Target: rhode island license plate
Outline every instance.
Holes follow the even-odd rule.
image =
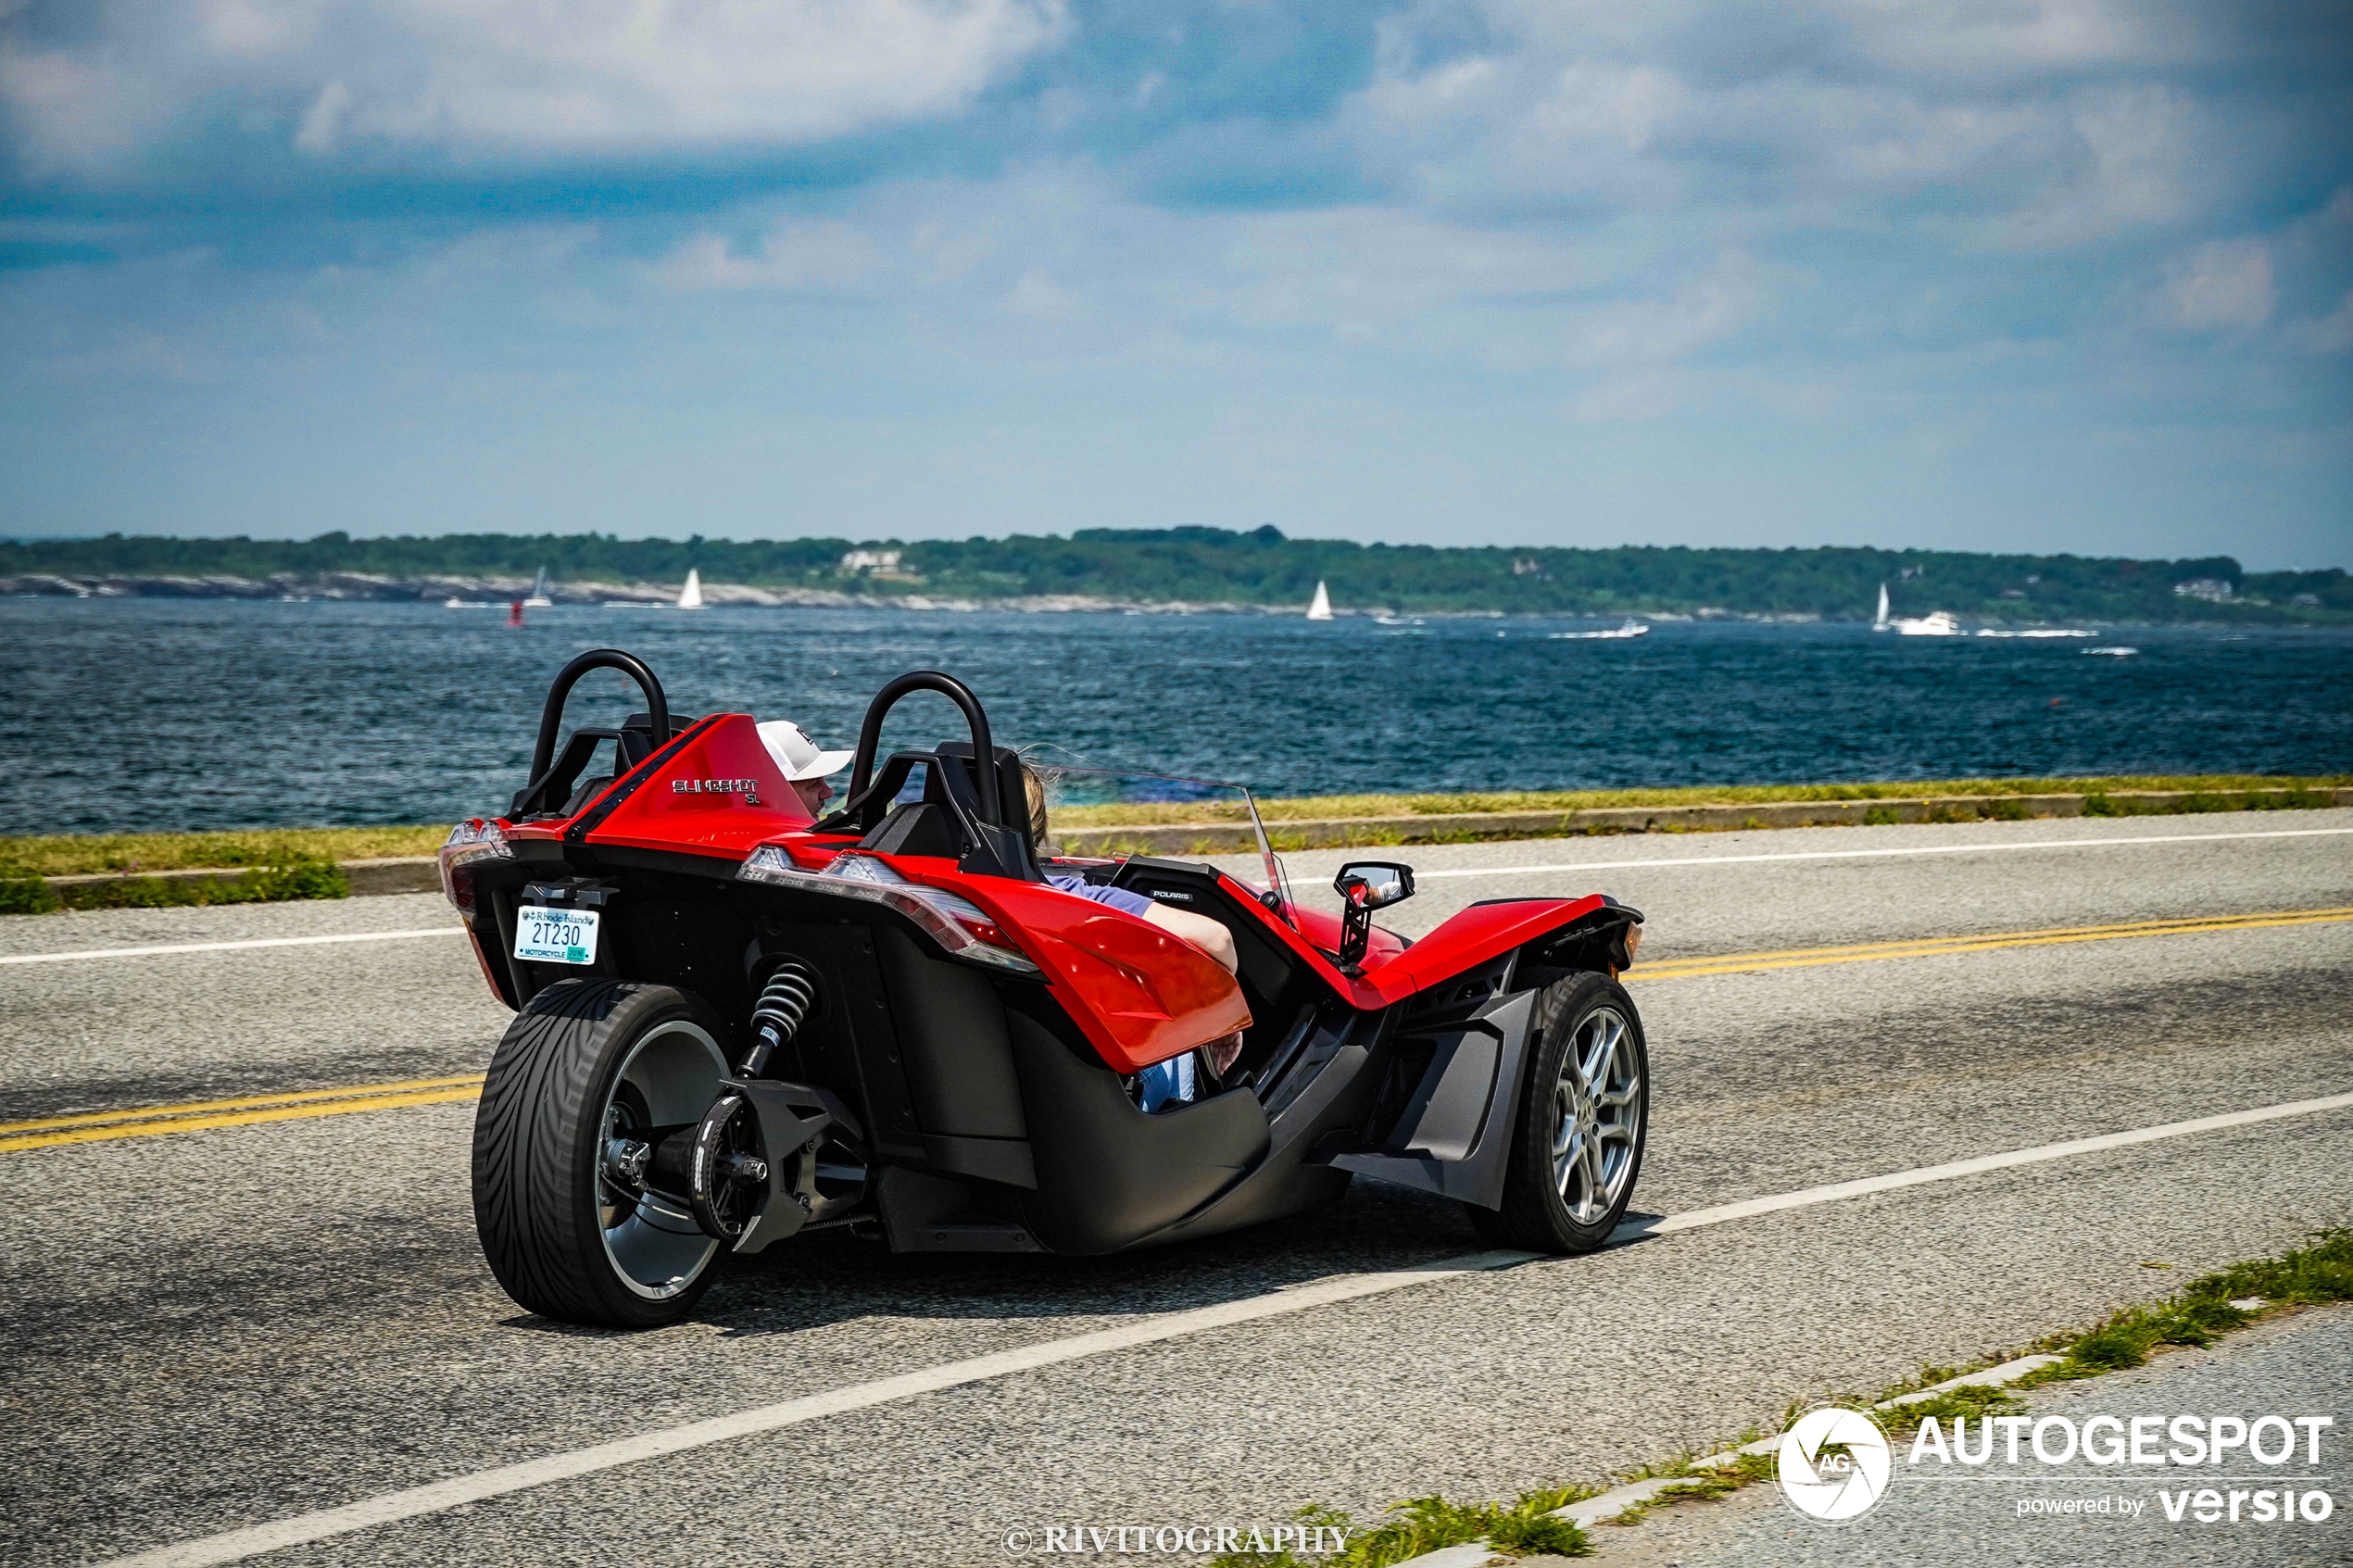
[[[521,960],[585,965],[596,962],[599,912],[592,909],[564,909],[527,906],[517,909],[518,923],[514,957]]]

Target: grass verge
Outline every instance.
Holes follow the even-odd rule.
[[[2353,1229],[2331,1227],[2315,1234],[2310,1244],[2272,1258],[2239,1263],[2192,1280],[2168,1298],[2126,1309],[2079,1333],[2055,1335],[2024,1350],[1990,1356],[1978,1364],[1990,1367],[2032,1353],[2057,1354],[2062,1359],[2004,1386],[1967,1386],[1881,1412],[1892,1438],[1909,1434],[1929,1419],[2007,1413],[2022,1407],[2019,1392],[2050,1383],[2081,1379],[2142,1364],[2163,1346],[2209,1346],[2218,1336],[2278,1311],[2353,1300]],[[1676,1483],[1594,1527],[1629,1526],[1654,1510],[1680,1503],[1713,1501],[1775,1474],[1770,1455],[1744,1455],[1715,1466],[1702,1461],[1766,1435],[1753,1429],[1725,1444],[1605,1478],[1597,1484],[1524,1493],[1515,1503],[1455,1504],[1437,1496],[1409,1499],[1388,1510],[1389,1522],[1357,1536],[1340,1553],[1303,1557],[1290,1551],[1234,1553],[1215,1559],[1211,1568],[1385,1568],[1443,1547],[1485,1539],[1500,1556],[1589,1556],[1592,1537],[1568,1521],[1550,1517],[1553,1511],[1631,1481],[1672,1476]],[[1915,1377],[1867,1399],[1851,1395],[1827,1396],[1833,1402],[1867,1407],[1949,1380],[1971,1369],[1930,1366]],[[1353,1526],[1346,1514],[1317,1505],[1297,1514],[1302,1524]],[[1814,1400],[1793,1401],[1782,1416],[1782,1426]],[[2232,1305],[2251,1298],[2263,1303],[2253,1310]]]
[[[1278,848],[1287,847],[1279,823],[1340,818],[1579,810],[1587,809],[1915,798],[1938,796],[1986,797],[1972,814],[1948,809],[1944,820],[2015,819],[2028,815],[2014,797],[2047,794],[2084,794],[2086,816],[2329,807],[2334,788],[2353,786],[2353,773],[2316,777],[2221,775],[1954,780],[1764,786],[1447,795],[1359,795],[1263,799],[1258,804]],[[0,865],[44,876],[270,865],[296,855],[337,861],[431,855],[447,835],[447,824],[175,834],[0,837]],[[1057,806],[1052,816],[1058,829],[1245,821],[1239,802]],[[2188,792],[2189,799],[2157,807],[2132,797],[2148,791]],[[1894,822],[1894,811],[1871,811],[1866,822]]]
[[[348,882],[333,861],[316,856],[282,850],[268,863],[225,878],[168,878],[143,876],[94,884],[51,886],[37,873],[18,865],[0,863],[0,914],[42,914],[65,909],[195,906],[345,897],[349,895]]]
[[[1526,1493],[1511,1503],[1455,1504],[1437,1496],[1407,1499],[1386,1511],[1384,1523],[1360,1528],[1349,1514],[1319,1506],[1303,1509],[1294,1516],[1302,1527],[1335,1527],[1349,1534],[1348,1544],[1337,1553],[1302,1556],[1291,1550],[1243,1550],[1214,1558],[1211,1568],[1384,1568],[1449,1546],[1484,1539],[1504,1555],[1590,1556],[1593,1548],[1585,1531],[1568,1520],[1552,1517],[1554,1511],[1592,1493],[1590,1489],[1560,1488]]]
[[[1560,811],[1606,808],[1906,799],[1940,796],[1996,797],[2053,794],[2086,794],[2105,797],[2138,792],[2190,792],[2221,802],[2195,809],[2245,809],[2248,791],[2294,792],[2298,806],[2332,805],[2326,792],[2353,785],[2353,773],[2320,776],[2210,775],[1931,780],[1840,784],[1511,793],[1351,795],[1260,799],[1260,813],[1268,823],[1333,818]],[[1181,802],[1156,805],[1056,806],[1052,816],[1057,828],[1167,824],[1246,820],[1239,802]],[[2269,793],[2257,805],[2284,804]],[[2117,803],[2120,815],[2131,804]]]
[[[141,834],[70,835],[0,838],[0,866],[13,866],[38,876],[269,866],[302,857],[335,861],[429,855],[439,849],[449,831],[447,826],[403,826]]]

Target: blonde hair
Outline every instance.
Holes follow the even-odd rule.
[[[1021,766],[1028,816],[1028,831],[1034,846],[1043,847],[1049,838],[1047,793],[1045,785],[1038,772],[1025,760]]]

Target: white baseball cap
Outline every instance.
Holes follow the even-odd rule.
[[[822,778],[847,768],[855,759],[853,750],[824,751],[795,722],[779,720],[757,724],[758,734],[789,783]]]

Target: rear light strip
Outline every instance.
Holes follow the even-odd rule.
[[[515,859],[514,850],[497,823],[472,818],[456,824],[438,854],[440,875],[445,897],[471,929],[474,917],[473,863],[483,859]]]
[[[1025,976],[1041,976],[1039,966],[1015,949],[1004,933],[986,912],[959,895],[906,879],[887,863],[869,856],[845,852],[823,872],[809,872],[795,867],[780,846],[760,846],[736,872],[738,880],[865,901],[892,909],[919,926],[949,955]]]

